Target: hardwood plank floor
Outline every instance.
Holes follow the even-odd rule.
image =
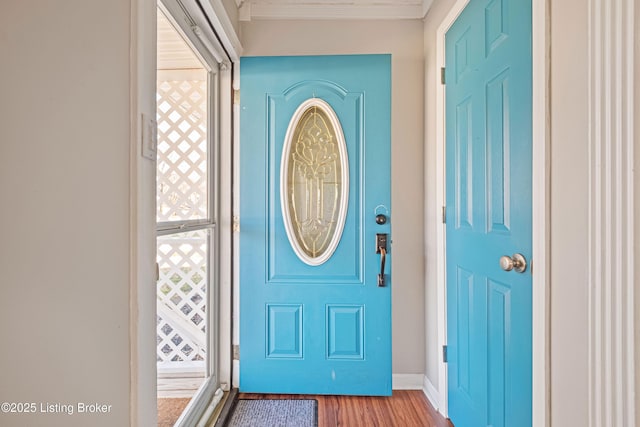
[[[356,427],[360,426],[377,427],[454,427],[451,423],[439,414],[429,402],[423,392],[418,390],[395,390],[392,397],[335,396],[313,395],[283,395],[238,393],[238,399],[280,399],[295,398],[318,399],[318,427]]]

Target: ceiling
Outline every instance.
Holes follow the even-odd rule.
[[[200,69],[204,67],[187,44],[174,28],[162,12],[158,9],[157,18],[157,41],[158,45],[157,56],[157,70]]]
[[[240,12],[240,20],[247,21],[258,19],[422,19],[426,14],[434,0],[235,0]]]

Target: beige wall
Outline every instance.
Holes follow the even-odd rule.
[[[550,272],[551,326],[551,419],[553,426],[574,425],[588,425],[588,372],[587,367],[588,345],[588,288],[587,284],[588,264],[588,111],[587,4],[582,0],[566,0],[562,2],[551,2],[551,103],[551,240],[549,248],[551,252]]]
[[[245,56],[274,55],[345,54],[370,53],[392,53],[392,163],[393,291],[393,370],[395,374],[424,373],[424,298],[423,279],[424,271],[423,248],[423,209],[420,195],[424,194],[423,185],[423,100],[424,78],[423,53],[423,27],[421,21],[270,21],[241,22],[241,39]],[[308,35],[322,35],[313,38]]]
[[[222,3],[229,18],[237,34],[239,31],[239,12],[235,0],[222,0]]]
[[[3,2],[0,18],[0,55],[2,59],[0,86],[0,193],[1,197],[0,222],[0,343],[0,402],[100,403],[112,406],[109,413],[97,415],[35,414],[0,414],[0,426],[125,426],[129,424],[130,397],[129,336],[129,122],[129,52],[130,2],[126,0],[99,1],[69,0],[54,2],[41,0],[33,2]]]
[[[635,301],[636,299],[635,310],[636,317],[635,326],[635,354],[636,358],[635,369],[636,379],[635,377],[636,415],[636,425],[640,427],[640,288],[640,244],[640,82],[638,78],[640,75],[640,43],[635,42],[635,99],[634,103],[635,113],[635,174],[634,178],[635,186],[635,243],[634,247],[635,253]],[[635,6],[635,41],[640,40],[640,7]]]
[[[1,80],[0,131],[0,272],[0,330],[1,402],[101,403],[112,405],[109,413],[95,416],[73,414],[0,415],[0,425],[25,426],[129,426],[130,393],[129,336],[129,255],[130,177],[129,166],[129,1],[91,2],[75,0],[54,3],[40,0],[35,3],[10,2],[3,6],[0,21]],[[393,80],[394,328],[394,373],[423,373],[437,386],[437,341],[435,331],[435,261],[437,254],[432,238],[438,214],[433,212],[435,163],[434,130],[435,29],[454,0],[437,0],[424,24],[416,21],[388,22],[309,21],[289,24],[277,21],[242,22],[242,39],[246,55],[393,53]],[[587,93],[586,76],[575,71],[587,69],[586,4],[579,0],[551,3],[552,176],[551,193],[551,311],[552,425],[586,425],[587,338],[586,331]],[[637,384],[640,388],[640,328],[636,329]],[[640,185],[635,185],[636,224],[640,224]],[[636,85],[636,123],[640,123],[640,84]],[[315,39],[291,37],[291,32],[328,35]],[[636,258],[640,266],[640,226],[636,226]],[[426,212],[415,200],[415,194],[426,194]],[[636,75],[640,75],[640,44],[636,44]],[[634,154],[640,171],[640,148]],[[636,268],[636,283],[640,283],[640,268]],[[424,168],[427,186],[421,180]],[[427,235],[426,249],[421,239]],[[640,307],[640,291],[635,294]]]
[[[442,226],[440,208],[437,204],[436,185],[436,164],[441,160],[436,157],[437,134],[436,129],[436,113],[437,109],[436,96],[437,87],[440,83],[436,52],[437,47],[436,34],[438,28],[443,20],[455,3],[455,0],[440,0],[434,2],[424,22],[425,86],[425,168],[424,172],[425,188],[425,290],[426,349],[425,373],[428,380],[437,388],[439,381],[439,364],[441,360],[441,351],[438,345],[438,320],[437,281],[436,274],[438,258],[441,254],[438,247],[437,234],[437,227]]]

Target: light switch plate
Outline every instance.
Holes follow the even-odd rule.
[[[157,151],[157,121],[146,114],[142,113],[142,156],[147,159],[154,160],[156,159]]]

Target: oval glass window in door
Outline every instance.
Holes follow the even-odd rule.
[[[337,247],[341,237],[346,217],[349,193],[348,176],[349,176],[347,151],[343,132],[337,116],[329,104],[319,98],[312,98],[302,103],[295,112],[288,126],[282,155],[280,181],[282,214],[287,235],[293,249],[299,258],[308,265],[320,265],[329,259]]]

